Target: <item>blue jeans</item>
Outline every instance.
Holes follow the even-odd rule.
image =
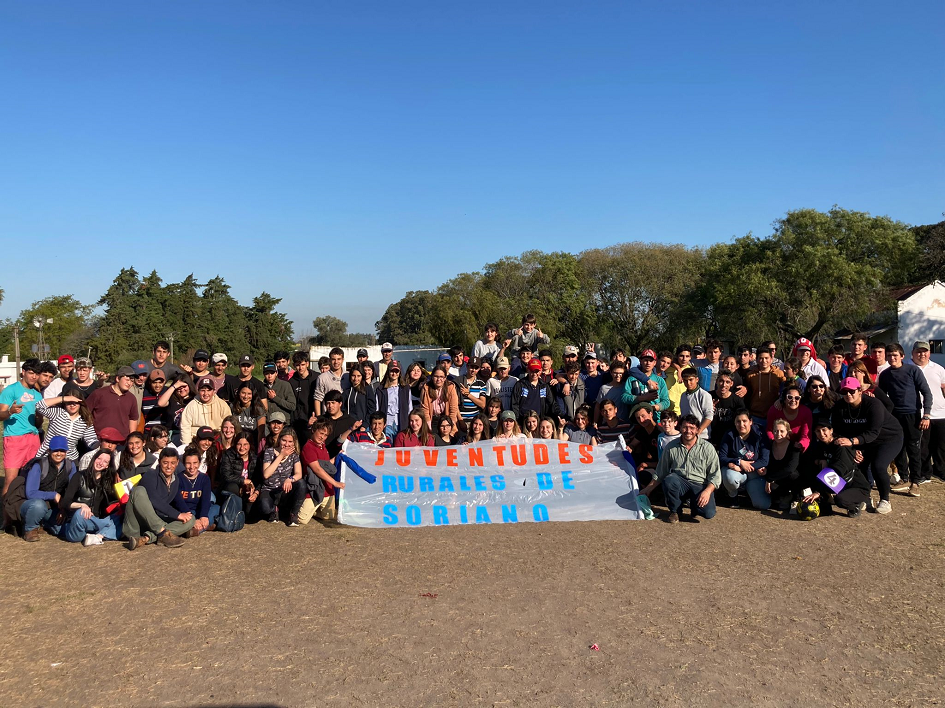
[[[766,481],[764,477],[760,476],[755,472],[745,473],[725,467],[722,472],[724,486],[732,498],[736,496],[739,488],[744,486],[750,498],[754,508],[763,510],[770,508],[771,502],[770,495],[765,491]]]
[[[64,541],[76,543],[83,541],[87,534],[101,534],[105,540],[118,540],[121,536],[121,523],[119,518],[114,516],[108,516],[104,518],[93,516],[86,520],[77,509],[63,526],[60,536]]]
[[[678,514],[682,511],[683,505],[688,502],[693,513],[708,519],[713,518],[717,512],[713,493],[705,507],[698,507],[696,502],[698,497],[705,488],[705,484],[691,481],[678,474],[670,474],[663,479],[662,484],[667,506],[670,512]]]
[[[53,523],[56,519],[59,511],[57,505],[48,502],[42,499],[28,499],[21,505],[20,512],[24,526],[24,532],[28,532],[41,526],[45,527],[57,536],[60,530],[60,525]]]

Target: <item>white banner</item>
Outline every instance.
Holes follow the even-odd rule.
[[[364,444],[349,443],[340,457],[343,488],[338,499],[338,522],[363,527],[391,527],[558,521],[643,519],[643,515],[637,503],[638,485],[634,468],[616,443],[592,447],[565,442],[530,439],[516,444],[492,441],[466,446],[383,449]]]

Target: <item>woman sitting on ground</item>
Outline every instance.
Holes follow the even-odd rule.
[[[129,479],[137,475],[143,475],[145,471],[156,468],[157,462],[157,457],[145,449],[145,438],[143,434],[136,431],[131,433],[125,441],[125,448],[121,453],[118,466],[118,474],[120,479],[124,480]]]
[[[117,540],[121,537],[119,517],[110,515],[107,510],[112,481],[114,476],[109,470],[112,461],[111,452],[101,450],[93,457],[90,465],[85,471],[73,474],[62,497],[60,506],[67,520],[62,529],[60,537],[69,542],[82,542],[87,546],[100,544],[106,540]]]

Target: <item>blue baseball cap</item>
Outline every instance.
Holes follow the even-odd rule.
[[[51,437],[48,448],[50,452],[57,451],[68,451],[68,439],[64,436],[58,435]]]

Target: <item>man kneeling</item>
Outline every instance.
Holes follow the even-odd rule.
[[[691,508],[691,521],[698,521],[697,515],[709,519],[715,516],[716,510],[714,491],[722,481],[718,454],[709,441],[699,437],[699,420],[692,414],[681,416],[679,420],[680,438],[668,444],[660,458],[652,480],[641,492],[647,496],[662,482],[668,510],[666,522],[677,523],[684,504],[688,502]]]
[[[194,527],[196,520],[193,514],[187,511],[185,503],[179,494],[179,482],[176,472],[179,460],[179,452],[170,445],[161,451],[158,469],[145,472],[140,481],[132,490],[124,513],[123,530],[130,551],[140,546],[155,542],[172,549],[184,544],[182,537]]]

